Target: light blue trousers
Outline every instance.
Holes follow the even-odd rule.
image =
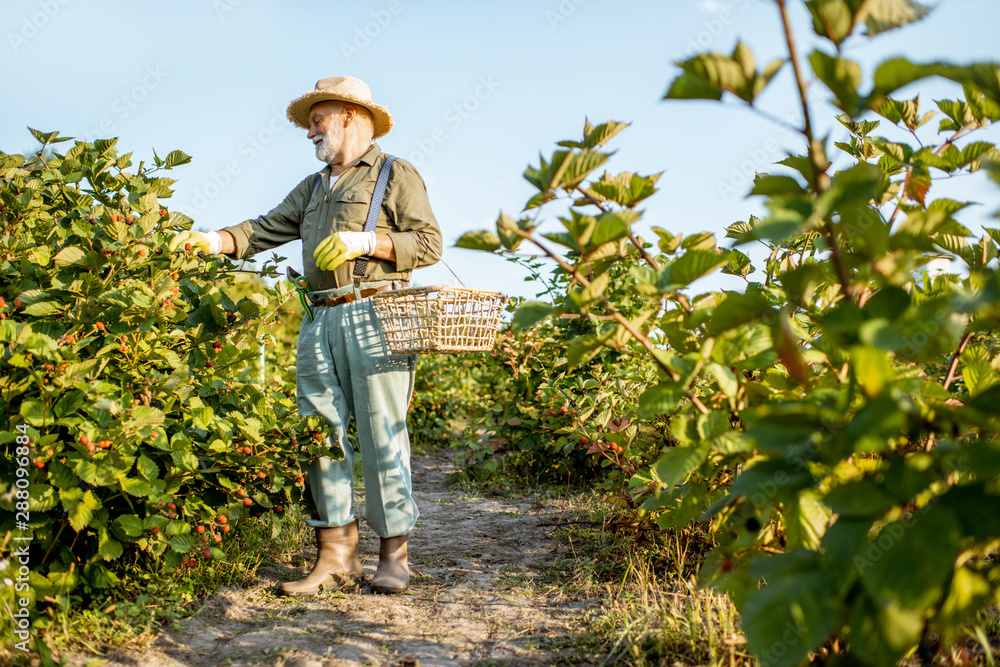
[[[329,445],[334,448],[338,442],[346,455],[342,461],[319,457],[309,466],[307,478],[319,517],[306,522],[315,527],[333,527],[345,525],[354,520],[353,491],[354,452],[346,436],[350,417],[354,414],[360,446],[365,493],[365,518],[375,533],[384,538],[408,534],[420,515],[412,494],[409,439],[406,424],[406,415],[414,385],[416,355],[395,355],[390,353],[383,330],[369,298],[333,307],[314,308],[314,321],[303,320],[298,339],[297,368],[297,402],[300,416],[321,415],[332,428]]]

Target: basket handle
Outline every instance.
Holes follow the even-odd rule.
[[[438,258],[442,263],[463,287],[467,287],[463,281],[459,277],[451,267],[444,260],[443,258],[439,253]]]

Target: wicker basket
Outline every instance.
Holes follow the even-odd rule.
[[[391,352],[395,354],[441,353],[488,351],[493,347],[500,319],[507,297],[499,292],[448,286],[430,286],[387,291],[372,296],[374,307],[387,337]]]

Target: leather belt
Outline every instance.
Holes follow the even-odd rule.
[[[330,307],[352,302],[358,299],[357,293],[352,291],[342,296],[324,300],[314,301],[313,305],[318,307],[325,306]],[[380,287],[364,289],[360,290],[360,299],[364,299],[392,288],[392,284],[387,284]]]

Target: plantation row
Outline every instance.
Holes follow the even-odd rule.
[[[458,245],[512,257],[543,278],[542,300],[520,304],[494,358],[487,404],[473,424],[482,466],[538,479],[598,479],[625,513],[666,530],[707,529],[715,545],[700,568],[701,583],[728,593],[740,611],[749,646],[764,665],[792,665],[813,657],[847,654],[858,663],[889,666],[914,649],[924,664],[965,634],[983,609],[997,604],[1000,569],[995,550],[1000,533],[999,357],[997,352],[1000,228],[976,235],[958,220],[970,203],[934,197],[934,183],[988,168],[998,181],[997,147],[972,135],[1000,120],[999,65],[914,64],[902,58],[885,62],[864,83],[860,66],[846,55],[856,33],[878,34],[923,16],[916,3],[809,2],[816,35],[826,44],[805,56],[796,52],[783,0],[776,0],[790,55],[759,68],[748,47],[691,57],[668,89],[666,100],[734,100],[752,107],[780,71],[789,69],[804,120],[797,130],[805,149],[755,177],[751,195],[762,198],[769,214],[727,226],[728,249],[710,232],[686,233],[652,225],[653,244],[642,239],[642,203],[656,192],[659,174],[597,173],[612,155],[602,148],[626,126],[620,123],[587,124],[580,140],[567,140],[523,175],[537,190],[518,217],[501,214],[493,231],[469,232]],[[935,113],[896,93],[931,76],[959,83],[963,96],[935,101]],[[821,85],[838,111],[841,141],[821,139],[806,88]],[[743,289],[696,293],[691,284],[720,272],[743,280]],[[926,264],[939,257],[951,259],[949,270],[931,277]],[[549,210],[559,225],[543,227],[541,209]]]
[[[992,168],[998,149],[973,135],[1000,119],[999,67],[885,62],[865,82],[848,49],[861,31],[874,35],[922,17],[914,2],[808,2],[822,47],[803,57],[787,33],[788,57],[758,68],[750,49],[698,55],[683,63],[666,96],[669,100],[736,100],[751,107],[782,70],[792,79],[804,116],[799,131],[805,150],[755,178],[751,194],[763,198],[769,214],[727,226],[727,248],[711,232],[683,233],[645,224],[640,206],[657,192],[659,174],[597,173],[612,155],[603,148],[627,127],[622,122],[590,125],[523,174],[537,191],[518,216],[501,215],[494,230],[467,233],[458,246],[499,253],[521,263],[539,279],[539,301],[520,303],[490,355],[424,358],[411,408],[410,432],[416,446],[452,442],[463,451],[473,478],[596,483],[631,523],[706,536],[711,549],[701,566],[701,583],[728,593],[739,610],[750,647],[764,665],[793,665],[813,657],[845,654],[861,664],[890,665],[914,649],[925,662],[963,637],[998,594],[1000,377],[995,333],[1000,315],[999,229],[976,235],[959,221],[970,203],[935,197],[935,181]],[[299,314],[293,294],[270,263],[255,269],[167,245],[194,221],[165,207],[173,181],[162,174],[190,159],[178,151],[135,168],[113,141],[76,142],[64,153],[51,150],[66,139],[33,130],[43,147],[33,159],[0,154],[0,389],[7,407],[0,433],[5,452],[0,479],[4,556],[14,569],[24,548],[27,590],[0,585],[5,625],[27,608],[39,652],[52,610],[95,599],[153,573],[196,568],[233,557],[231,542],[246,527],[279,535],[285,517],[305,503],[305,465],[316,456],[340,456],[325,446],[326,424],[296,415],[291,369]],[[938,121],[900,90],[932,76],[961,86],[961,97],[935,101]],[[839,111],[841,142],[820,139],[806,86],[823,86]],[[743,283],[741,290],[695,293],[695,281],[722,273]],[[924,268],[941,256],[951,259],[950,270],[931,277]]]

